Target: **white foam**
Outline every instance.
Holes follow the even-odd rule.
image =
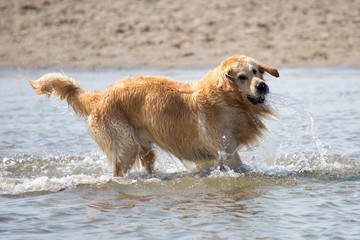
[[[112,179],[111,176],[104,175],[97,177],[86,175],[70,175],[72,176],[60,177],[56,177],[50,178],[46,176],[43,176],[32,179],[30,178],[21,179],[17,178],[0,178],[0,188],[1,194],[5,194],[12,195],[35,192],[57,192],[66,189],[71,189],[83,184],[104,184],[108,182]]]
[[[214,169],[216,170],[211,171],[209,176],[207,177],[212,178],[227,177],[231,177],[236,178],[244,176],[244,174],[242,173],[235,172],[234,170],[228,169],[226,171],[222,171],[218,169]]]

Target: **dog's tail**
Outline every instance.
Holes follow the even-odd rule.
[[[92,106],[97,100],[100,94],[96,91],[86,91],[80,87],[79,83],[74,80],[75,79],[70,78],[65,75],[58,73],[51,73],[42,76],[38,80],[34,81],[29,80],[32,87],[36,92],[37,95],[44,95],[49,98],[52,96],[58,96],[61,101],[67,100],[68,104],[72,107],[75,113],[80,116],[87,116],[91,113]]]

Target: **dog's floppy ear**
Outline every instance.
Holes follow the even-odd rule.
[[[226,92],[229,92],[236,91],[236,85],[234,82],[234,74],[232,70],[231,69],[227,71],[226,70],[225,74],[221,75],[219,81],[218,88]]]
[[[259,68],[260,73],[264,74],[265,71],[269,73],[270,74],[275,77],[279,77],[279,74],[277,69],[275,68],[264,65],[261,65],[260,63]]]

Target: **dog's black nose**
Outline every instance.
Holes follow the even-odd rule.
[[[257,90],[259,94],[267,94],[269,92],[269,88],[267,84],[265,82],[261,82],[257,84],[256,87]]]

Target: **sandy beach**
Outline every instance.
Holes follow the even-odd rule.
[[[114,68],[118,69],[129,68],[204,68],[216,66],[228,56],[244,54],[252,57],[266,64],[279,67],[308,66],[360,66],[360,1],[342,0],[327,1],[323,0],[286,1],[282,0],[267,1],[255,0],[234,1],[234,0],[211,1],[194,0],[190,2],[181,1],[149,0],[98,1],[94,0],[65,0],[59,1],[41,0],[17,1],[0,1],[0,68],[87,68],[91,69]]]

